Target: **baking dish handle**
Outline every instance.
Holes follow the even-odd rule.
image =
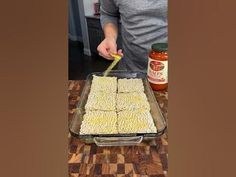
[[[136,136],[134,137],[94,137],[94,141],[97,146],[128,146],[137,145],[141,143],[143,139],[143,136]]]

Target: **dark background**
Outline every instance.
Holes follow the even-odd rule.
[[[93,72],[98,72],[96,71],[103,72],[108,67],[111,62],[99,56],[97,50],[97,46],[101,43],[104,38],[104,34],[100,22],[100,17],[99,13],[96,13],[94,9],[94,2],[96,1],[90,0],[84,1],[68,0],[68,29],[69,51],[69,80],[86,79],[87,75]],[[122,48],[121,44],[121,40],[120,25],[119,28],[119,33],[117,42],[118,46],[118,49]]]
[[[99,44],[103,39],[104,37],[100,22],[99,16],[95,15],[93,4],[94,1],[89,0],[87,1],[80,1],[68,0],[68,26],[69,56],[69,80],[73,80],[86,79],[87,75],[93,72],[99,71],[100,72],[104,71],[108,66],[110,62],[106,60],[99,56],[96,49]]]
[[[88,74],[92,73],[93,72],[104,72],[111,62],[111,61],[105,59],[101,57],[97,54],[93,54],[92,56],[85,55],[83,52],[83,43],[81,42],[73,41],[69,40],[69,80],[85,80]]]

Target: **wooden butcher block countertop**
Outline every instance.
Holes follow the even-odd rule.
[[[77,177],[81,176],[86,177],[166,177],[168,169],[168,149],[167,132],[160,137],[150,142],[141,143],[140,145],[136,146],[112,147],[99,147],[94,144],[86,144],[82,142],[78,139],[74,138],[69,135],[68,157],[69,173],[68,171],[70,177]],[[72,118],[82,90],[85,82],[81,80],[77,81],[70,80],[68,85],[69,111],[69,123]],[[167,118],[167,112],[168,94],[165,90],[161,92],[154,92],[155,95],[165,118]]]

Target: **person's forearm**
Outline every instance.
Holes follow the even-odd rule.
[[[121,49],[117,50],[117,44],[116,44],[118,33],[117,25],[111,22],[107,22],[109,23],[103,23],[103,25],[102,25],[105,37],[105,39],[101,42],[97,48],[99,55],[105,58],[110,60],[114,60],[114,59],[111,55],[111,53],[119,54],[119,55],[123,56],[122,50]]]
[[[104,25],[103,29],[105,37],[105,38],[109,38],[115,40],[115,41],[117,40],[118,32],[117,26],[112,23],[108,23]]]

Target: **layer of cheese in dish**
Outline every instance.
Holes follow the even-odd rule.
[[[146,96],[145,93],[141,92],[133,92],[131,93],[118,93],[117,96],[117,103],[116,105],[117,111],[128,110],[134,110],[139,109],[150,110],[150,106],[149,104]]]
[[[118,91],[119,93],[132,92],[144,92],[144,88],[142,79],[128,79],[124,78],[126,79],[118,79]]]
[[[84,115],[83,120],[81,125],[80,134],[116,134],[118,133],[117,126],[117,115],[115,111],[89,111]]]
[[[85,106],[86,111],[96,110],[109,111],[115,111],[116,107],[116,93],[99,92],[91,91],[89,94],[87,102]]]
[[[155,126],[151,115],[149,111],[141,110],[137,110],[133,111],[122,111],[118,113],[118,132],[121,133],[156,133],[157,131],[156,127]]]
[[[91,91],[96,91],[96,92],[100,91],[104,92],[108,92],[111,93],[109,92],[115,93],[117,90],[117,78],[115,77],[107,77],[97,76],[93,75],[93,78],[91,87]]]

